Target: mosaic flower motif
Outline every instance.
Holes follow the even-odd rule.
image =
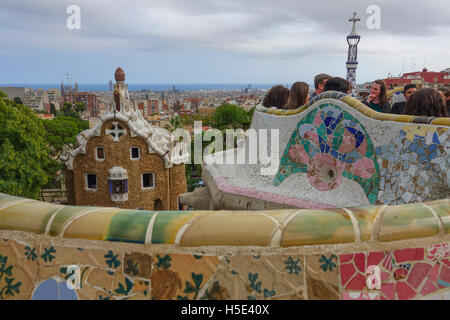
[[[342,182],[343,178],[351,179],[359,183],[367,196],[370,203],[374,204],[377,198],[379,185],[379,171],[375,152],[372,141],[361,124],[350,114],[334,104],[324,104],[312,111],[297,125],[297,129],[293,132],[290,140],[284,152],[279,169],[275,177],[273,184],[278,187],[289,176],[299,173],[306,173],[308,180],[314,188],[320,191],[328,191],[336,189]]]
[[[443,244],[438,244],[428,247],[427,252],[427,256],[429,260],[442,260],[450,257],[450,243],[441,243]]]

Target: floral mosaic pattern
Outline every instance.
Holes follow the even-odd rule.
[[[360,184],[370,203],[374,204],[377,198],[379,182],[379,169],[373,143],[363,127],[352,115],[336,105],[329,102],[310,112],[303,120],[298,123],[297,128],[292,135],[282,157],[280,166],[273,183],[276,187],[281,185],[286,178],[296,173],[306,173],[309,181],[313,187],[320,191],[329,191],[337,188],[342,182],[343,178],[351,179]]]
[[[340,256],[340,267],[341,283],[343,291],[343,299],[371,299],[367,294],[372,292],[372,299],[390,300],[405,300],[421,298],[426,299],[435,294],[440,292],[444,289],[450,288],[450,261],[445,253],[449,245],[448,243],[444,243],[423,248],[415,248],[396,250],[390,253],[380,252],[376,252],[349,254]],[[366,289],[366,273],[367,267],[372,265],[380,267],[381,273],[381,288],[375,292]]]

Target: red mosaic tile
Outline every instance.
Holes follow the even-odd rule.
[[[399,300],[408,300],[414,298],[417,294],[415,290],[409,286],[406,282],[402,281],[400,281],[395,284],[398,297]]]
[[[384,253],[382,252],[370,252],[367,259],[367,264],[368,266],[373,265],[377,265],[380,263],[384,256]]]
[[[392,283],[388,283],[386,284],[382,284],[381,289],[382,293],[390,300],[395,300],[395,285]]]
[[[347,282],[354,274],[356,270],[355,269],[352,263],[348,264],[344,264],[340,266],[340,270],[342,286],[344,286]]]
[[[450,286],[450,268],[446,267],[447,266],[442,266],[438,281],[438,284],[439,288],[445,288]]]
[[[392,253],[388,253],[390,254],[386,255],[382,262],[382,266],[388,271],[392,271],[394,264],[393,260],[394,258]]]
[[[430,270],[432,267],[431,265],[427,263],[419,262],[420,263],[415,263],[411,270],[408,278],[407,281],[414,289],[417,289],[422,282],[428,274]]]
[[[437,291],[437,289],[435,285],[434,285],[430,279],[427,279],[425,283],[420,292],[423,296],[430,294],[436,291]]]
[[[424,248],[417,248],[413,249],[409,249],[397,250],[394,253],[395,258],[395,262],[398,263],[409,261],[413,261],[422,260],[424,259]]]
[[[366,286],[366,277],[358,273],[357,273],[355,277],[351,280],[350,281],[345,288],[347,289],[354,290],[361,290],[365,288]]]
[[[445,259],[441,261],[443,262],[443,263],[450,267],[450,259]]]
[[[390,277],[390,273],[381,271],[381,276],[380,274],[381,280],[383,282]]]
[[[340,261],[341,263],[345,263],[350,262],[353,258],[353,254],[348,254],[344,255],[340,255]]]
[[[439,271],[440,265],[439,263],[436,263],[431,270],[428,276],[428,280],[429,279],[433,282],[437,282],[438,278]]]
[[[357,267],[360,272],[365,273],[366,273],[365,262],[365,254],[361,253],[357,253],[359,254],[355,254],[354,261],[355,266]]]

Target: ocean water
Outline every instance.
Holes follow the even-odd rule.
[[[174,85],[176,90],[185,91],[208,90],[241,90],[247,88],[250,84],[201,84],[203,83],[193,84],[161,84],[155,83],[151,84],[133,83],[129,83],[128,87],[130,91],[150,90],[153,91],[165,91],[172,90]],[[20,84],[0,84],[0,87],[25,87],[33,89],[37,89],[41,88],[47,90],[53,88],[60,88],[62,84],[29,84],[24,83]],[[79,83],[79,91],[109,91],[109,83],[103,83],[87,84]],[[276,84],[251,84],[251,89],[269,89]],[[288,87],[291,86],[288,84],[282,84]]]

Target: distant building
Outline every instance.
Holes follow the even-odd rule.
[[[4,92],[7,95],[8,99],[12,100],[16,97],[19,97],[23,102],[25,99],[25,97],[28,92],[30,92],[30,89],[23,87],[0,87],[0,91]]]
[[[112,92],[113,90],[113,84],[111,79],[109,82],[109,91]]]
[[[443,85],[450,86],[450,71],[446,70],[439,72],[435,72],[429,71],[425,67],[422,71],[418,72],[414,72],[406,73],[399,77],[391,77],[383,79],[386,84],[388,88],[399,86],[403,86],[411,83],[416,84],[419,88],[426,87],[431,87],[436,88]]]
[[[78,135],[77,140],[79,144],[76,149],[71,150],[65,147],[61,158],[66,165],[66,181],[69,204],[85,206],[113,206],[122,208],[154,210],[179,210],[178,196],[186,191],[185,163],[191,159],[186,143],[174,143],[173,137],[167,130],[151,126],[131,102],[123,70],[119,67],[115,73],[116,84],[114,85],[113,102],[108,109],[98,120],[94,127],[84,131]]]
[[[74,103],[81,102],[85,103],[86,109],[87,112],[89,117],[94,117],[98,116],[99,112],[99,105],[98,98],[96,94],[92,92],[74,92],[66,91],[66,92],[63,99],[65,104],[65,102],[68,102],[74,104]]]

